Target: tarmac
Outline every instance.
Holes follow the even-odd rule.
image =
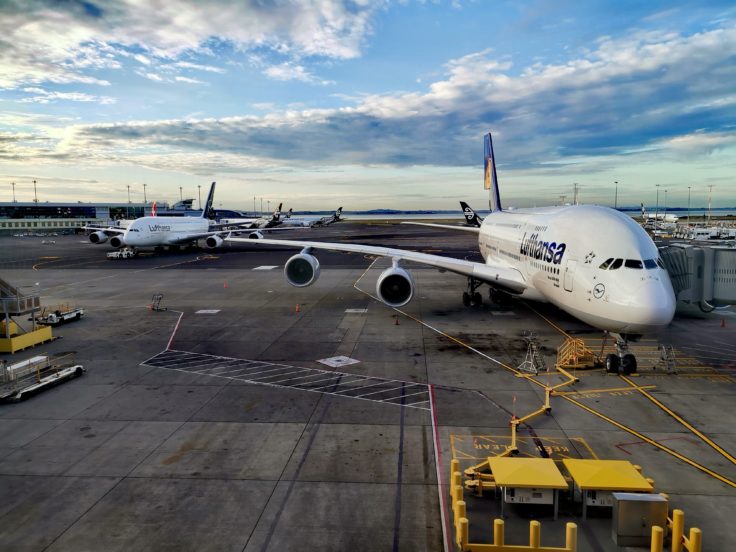
[[[85,307],[84,319],[54,329],[55,341],[2,359],[16,361],[38,354],[72,352],[87,374],[20,403],[0,405],[0,550],[27,551],[167,550],[228,551],[308,550],[332,551],[454,550],[448,488],[450,459],[460,459],[461,469],[505,451],[510,443],[510,420],[540,408],[545,387],[564,380],[553,370],[534,376],[514,372],[527,354],[523,331],[536,332],[547,366],[552,368],[564,331],[600,348],[602,335],[551,306],[515,301],[503,308],[486,301],[482,307],[462,307],[465,278],[409,264],[418,290],[411,304],[396,311],[375,300],[375,279],[391,262],[355,254],[319,253],[321,279],[309,288],[292,288],[282,276],[283,265],[295,250],[241,243],[216,250],[185,250],[124,260],[106,260],[107,247],[89,244],[84,236],[0,237],[1,277],[25,291],[40,293],[44,306],[62,303]],[[631,346],[639,360],[639,374],[626,379],[597,369],[575,371],[580,381],[553,398],[550,415],[535,418],[519,428],[520,455],[533,457],[623,459],[638,465],[685,515],[686,526],[702,529],[704,550],[736,550],[732,519],[736,506],[734,399],[736,392],[736,316],[724,313],[678,315],[668,329]],[[347,222],[321,229],[289,232],[289,239],[338,240],[408,248],[480,261],[474,236],[428,228]],[[556,522],[549,506],[507,505],[506,543],[526,544],[530,518],[542,521],[542,545],[562,546],[566,521],[578,523],[579,551],[643,550],[613,545],[610,514],[599,508],[582,521],[579,504],[562,502]],[[499,497],[466,494],[471,542],[490,542],[500,507]],[[659,361],[659,342],[675,346],[677,373],[669,373]],[[163,293],[161,313],[149,309],[153,294]]]

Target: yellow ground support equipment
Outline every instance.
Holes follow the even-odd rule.
[[[565,368],[581,368],[592,367],[596,364],[597,358],[595,354],[590,348],[585,345],[583,339],[567,336],[564,342],[558,349],[557,366]]]
[[[36,328],[35,317],[32,321],[32,330],[27,332],[19,333],[20,326],[12,318],[31,314],[31,316],[40,309],[40,298],[38,294],[25,294],[15,287],[0,278],[0,320],[2,324],[0,328],[3,332],[0,338],[0,352],[12,353],[53,339],[50,328]]]
[[[501,517],[504,512],[504,503],[537,504],[548,504],[553,506],[554,514],[554,519],[557,519],[558,499],[558,490],[568,490],[568,484],[551,458],[493,457],[489,457],[488,462],[491,472],[495,478],[495,483],[502,490]]]
[[[612,507],[613,503],[612,491],[640,493],[650,493],[654,491],[653,481],[643,477],[637,468],[630,461],[615,460],[563,459],[563,464],[572,478],[576,487],[581,490],[583,507],[583,519],[586,519],[588,506],[599,506]]]

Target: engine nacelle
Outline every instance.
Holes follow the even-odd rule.
[[[310,254],[302,252],[291,257],[286,263],[284,269],[284,273],[287,280],[292,286],[299,287],[306,287],[316,282],[320,274],[320,267],[318,259]]]
[[[109,242],[112,247],[116,248],[120,248],[125,246],[125,243],[123,239],[122,235],[116,235],[112,237],[111,237]]]
[[[264,235],[259,231],[256,231],[249,233],[248,236],[249,239],[263,239],[264,237]]]
[[[376,287],[377,295],[383,302],[392,307],[400,307],[405,305],[413,298],[415,286],[411,273],[398,266],[394,266],[381,273],[378,279]]]
[[[213,249],[221,246],[225,242],[219,235],[213,235],[206,238],[205,244],[208,248]]]
[[[90,242],[94,244],[101,244],[106,242],[108,238],[107,234],[102,231],[97,231],[90,234],[89,237]]]

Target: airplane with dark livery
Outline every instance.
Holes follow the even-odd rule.
[[[502,300],[513,297],[551,303],[587,324],[616,335],[621,345],[617,353],[608,355],[606,365],[609,370],[629,373],[636,370],[636,359],[625,347],[627,339],[667,326],[674,317],[676,299],[670,279],[656,246],[643,228],[630,217],[608,207],[589,205],[570,205],[539,208],[504,210],[501,203],[491,136],[490,132],[485,138],[485,186],[491,193],[490,213],[479,225],[456,226],[430,223],[409,223],[477,234],[482,263],[405,250],[356,244],[264,239],[253,243],[302,248],[301,252],[293,256],[286,262],[284,270],[287,281],[298,288],[316,283],[320,273],[319,262],[313,253],[318,250],[354,252],[391,258],[393,265],[382,272],[377,281],[377,296],[390,307],[401,307],[411,300],[416,290],[411,273],[401,265],[402,261],[411,261],[456,273],[467,278],[467,289],[462,296],[466,306],[481,304],[482,298],[477,289],[481,284],[489,285],[492,300]],[[237,237],[227,237],[226,241],[245,241]]]

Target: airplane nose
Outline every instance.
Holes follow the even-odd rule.
[[[631,299],[631,307],[627,317],[630,321],[632,326],[638,328],[644,328],[656,326],[666,326],[672,321],[676,306],[676,300],[670,282],[659,280],[646,283],[637,290]]]

